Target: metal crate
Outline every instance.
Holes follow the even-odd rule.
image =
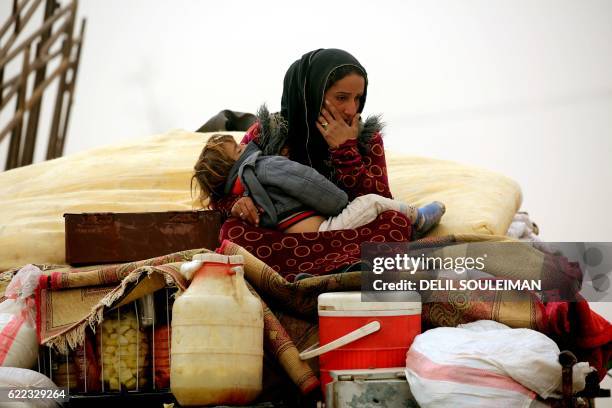
[[[169,389],[169,375],[171,331],[171,310],[175,288],[166,288],[130,304],[110,311],[105,314],[103,323],[97,327],[95,334],[88,329],[85,344],[67,354],[61,354],[48,347],[40,347],[38,362],[38,371],[47,376],[59,386],[69,388],[71,397],[68,406],[96,406],[96,400],[106,405],[115,400],[140,402],[144,404],[176,402]],[[117,340],[116,353],[117,380],[122,378],[123,361],[136,360],[135,367],[127,367],[136,374],[134,387],[127,387],[122,380],[119,387],[109,387],[108,374],[113,364],[109,362],[104,351],[105,343],[104,326],[113,324],[119,326],[126,323],[126,312],[135,317],[135,329],[136,342],[123,344]],[[164,329],[169,334],[165,336],[165,345],[156,344],[156,333],[163,333]],[[167,382],[162,378],[158,361],[163,361],[168,374]],[[142,314],[148,300],[153,306],[153,315]],[[98,378],[91,378],[91,372],[97,371],[90,365],[93,363],[99,365]],[[146,356],[144,356],[141,347],[143,335],[147,337]],[[168,353],[161,356],[155,354]]]

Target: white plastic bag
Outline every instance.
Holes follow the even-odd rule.
[[[58,389],[51,379],[42,374],[32,370],[19,368],[7,367],[0,367],[0,387],[25,389],[29,387],[34,388],[38,388],[51,390]],[[59,403],[51,399],[34,399],[26,402],[4,402],[0,404],[1,407],[40,408],[53,408],[59,406]]]
[[[0,366],[11,367],[31,368],[37,360],[38,352],[38,342],[36,330],[36,319],[35,294],[42,271],[33,265],[27,265],[15,275],[7,287],[5,294],[7,299],[0,304]]]
[[[562,368],[558,361],[559,348],[552,340],[543,334],[529,329],[513,329],[495,321],[478,321],[453,328],[448,327],[432,329],[416,337],[407,355],[406,376],[413,394],[421,407],[488,407],[493,406],[533,407],[538,405],[537,394],[543,398],[560,396]],[[586,375],[593,370],[585,363],[580,363],[574,367],[574,391],[584,389]]]

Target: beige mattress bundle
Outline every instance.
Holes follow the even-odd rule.
[[[98,212],[142,212],[199,209],[198,203],[190,193],[190,180],[193,166],[210,133],[198,133],[176,130],[167,133],[100,148],[0,173],[0,271],[30,263],[65,264],[64,231],[63,213]],[[452,162],[412,156],[394,154],[387,152],[387,160],[391,189],[395,198],[419,205],[435,200],[445,202],[447,211],[440,225],[430,233],[438,236],[458,233],[504,235],[521,203],[521,192],[517,182],[494,172]],[[238,140],[243,134],[239,133],[232,133]]]

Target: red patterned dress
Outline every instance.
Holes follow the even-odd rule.
[[[353,230],[285,234],[279,231],[255,227],[231,216],[223,225],[220,234],[220,240],[230,240],[243,247],[291,281],[297,273],[305,272],[316,275],[325,274],[340,270],[360,261],[361,243],[368,242],[394,242],[409,241],[411,237],[411,222],[405,215],[391,210],[382,214],[369,224]],[[363,154],[358,147],[356,140],[349,140],[335,149],[330,150],[331,163],[335,173],[336,182],[348,195],[350,200],[362,195],[374,193],[391,198],[391,193],[389,188],[384,148],[381,135],[379,131],[369,140],[367,153]],[[233,205],[240,196],[231,196],[213,204],[213,208],[219,209],[229,216]],[[260,126],[256,123],[246,133],[241,143],[245,143],[258,138]]]

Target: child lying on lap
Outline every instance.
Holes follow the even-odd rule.
[[[206,144],[194,168],[195,172],[192,180],[196,179],[201,190],[200,198],[203,202],[208,198],[220,199],[229,195],[250,196],[262,212],[260,226],[267,228],[275,228],[287,233],[300,232],[315,232],[356,228],[371,222],[382,212],[392,210],[403,213],[413,221],[413,227],[418,235],[422,235],[438,224],[445,211],[445,205],[439,202],[433,202],[421,208],[417,208],[402,202],[373,194],[358,197],[349,203],[347,194],[326,178],[312,168],[290,160],[283,156],[263,156],[259,147],[254,141],[246,145],[238,145],[231,135],[217,135],[212,136]]]

